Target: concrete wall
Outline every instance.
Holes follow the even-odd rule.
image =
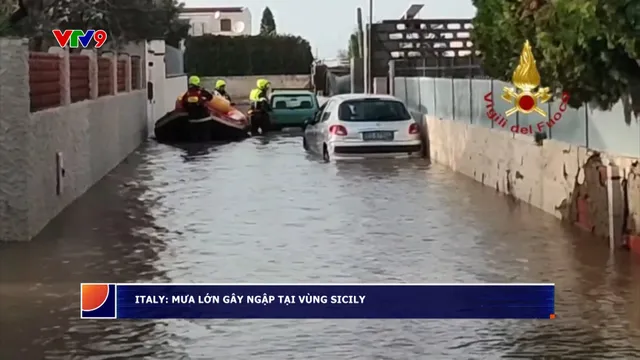
[[[184,65],[184,54],[183,50],[167,45],[165,45],[165,53],[164,57],[165,63],[165,71],[167,76],[176,76],[185,74]]]
[[[389,91],[386,77],[376,77],[374,78],[373,79],[373,93],[378,94],[388,94]]]
[[[153,88],[153,97],[147,101],[147,121],[148,137],[153,136],[154,123],[167,113],[166,108],[167,106],[165,102],[167,89],[164,85],[166,81],[166,69],[165,58],[166,46],[164,40],[152,40],[145,43],[146,62],[145,71],[147,80]]]
[[[186,91],[187,87],[187,77],[185,74],[180,76],[165,77],[164,88],[164,101],[165,113],[174,110],[175,106],[176,99]]]
[[[0,132],[3,136],[0,142],[0,240],[9,241],[30,240],[55,216],[113,168],[146,138],[146,90],[131,90],[129,85],[126,92],[67,105],[30,114],[28,54],[26,40],[0,39],[0,69],[5,69],[0,86]],[[97,78],[96,67],[90,76]]]
[[[444,164],[512,198],[527,202],[561,219],[574,224],[608,241],[611,247],[625,246],[640,252],[640,180],[639,157],[600,150],[555,139],[547,139],[538,144],[532,135],[525,135],[508,131],[514,125],[535,127],[539,120],[520,116],[519,121],[509,118],[510,123],[503,128],[490,119],[491,111],[502,114],[508,106],[496,100],[490,110],[484,95],[494,93],[494,99],[500,99],[503,83],[493,84],[486,80],[414,78],[410,80],[395,78],[396,96],[405,99],[411,108],[423,114],[428,135],[430,155],[433,161]],[[616,128],[627,126],[627,134],[620,133],[620,139],[635,137],[639,134],[630,130],[636,123],[626,124],[624,114],[615,115],[616,107],[605,116],[603,110],[588,111],[592,121],[599,121],[586,136],[594,139],[607,136],[595,131],[606,126]],[[579,138],[583,132],[580,110],[566,108],[560,121],[546,130],[547,134],[573,134],[573,138]],[[550,118],[563,108],[553,102],[548,108]],[[629,141],[629,145],[618,147],[633,154],[638,142]],[[608,123],[603,120],[606,116],[611,118]]]
[[[553,140],[545,140],[540,147],[528,136],[475,126],[450,120],[442,120],[427,116],[426,120],[429,135],[431,159],[445,165],[503,193],[531,204],[559,218],[575,223],[602,237],[614,240],[618,246],[622,244],[625,199],[623,197],[622,181],[637,173],[636,165],[637,159],[599,152],[587,148]],[[611,176],[612,165],[620,179]],[[613,196],[613,203],[609,203],[609,196]],[[586,205],[586,212],[578,208]]]
[[[311,75],[258,75],[254,76],[238,76],[216,77],[202,77],[201,79],[204,86],[210,89],[214,89],[216,80],[222,79],[226,81],[227,85],[227,90],[232,98],[233,99],[247,99],[251,90],[256,87],[257,80],[263,78],[268,80],[272,83],[272,88],[309,88],[311,85]]]

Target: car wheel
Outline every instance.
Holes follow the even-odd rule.
[[[323,147],[323,160],[328,163],[329,161],[330,163],[330,157],[328,149],[326,144],[324,144]]]
[[[307,144],[306,136],[305,138],[303,134],[303,146],[304,150],[308,151],[309,149],[308,142]]]

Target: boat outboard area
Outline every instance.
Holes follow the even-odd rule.
[[[181,143],[223,141],[238,141],[250,137],[250,120],[244,113],[234,106],[225,97],[215,94],[211,100],[202,104],[204,117],[193,117],[182,107],[181,96],[176,100],[175,108],[156,121],[154,129],[156,140],[162,143]]]

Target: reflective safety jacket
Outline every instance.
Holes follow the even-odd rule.
[[[249,99],[251,103],[251,110],[262,110],[269,111],[269,103],[265,91],[258,88],[254,88],[250,93]]]

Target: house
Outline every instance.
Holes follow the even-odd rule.
[[[248,8],[244,7],[204,7],[200,8],[183,8],[179,16],[180,19],[188,19],[191,26],[190,33],[191,36],[199,36],[207,34],[234,36],[243,35],[251,35],[252,31],[252,23],[251,14]]]

